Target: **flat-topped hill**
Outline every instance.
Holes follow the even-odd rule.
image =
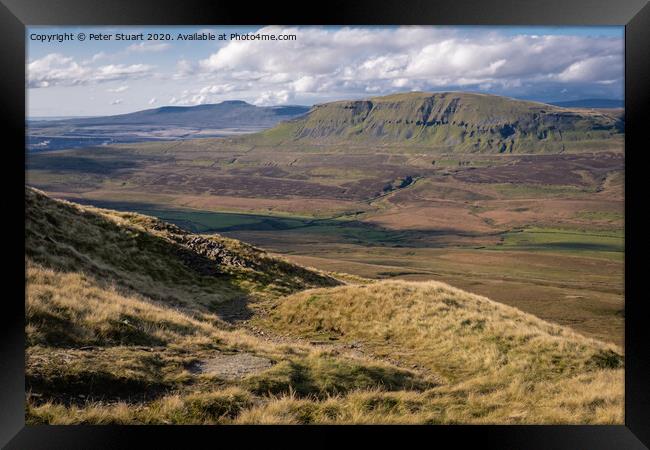
[[[563,108],[546,104],[519,100],[493,95],[457,92],[432,93],[414,92],[359,100],[331,102],[314,106],[308,114],[281,124],[258,135],[261,142],[302,142],[322,145],[363,142],[381,144],[418,145],[441,151],[509,153],[556,152],[581,148],[592,143],[619,137],[625,127],[619,116],[601,111]]]

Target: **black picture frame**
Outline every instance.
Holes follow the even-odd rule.
[[[199,438],[218,446],[227,435],[247,444],[262,434],[268,443],[287,442],[284,431],[290,435],[289,441],[306,444],[301,438],[313,438],[312,433],[319,433],[319,444],[337,445],[341,433],[358,433],[377,443],[395,435],[407,444],[419,439],[431,446],[453,441],[455,448],[473,444],[488,448],[513,449],[643,449],[650,445],[650,343],[643,290],[644,258],[646,247],[642,220],[644,198],[640,189],[643,185],[644,128],[648,123],[650,67],[650,4],[642,0],[561,0],[539,1],[493,0],[480,2],[468,0],[427,1],[419,0],[386,0],[326,1],[317,5],[274,1],[254,5],[247,2],[183,0],[0,0],[0,83],[3,136],[3,195],[5,238],[9,244],[4,253],[6,282],[1,316],[0,361],[0,444],[10,449],[57,448],[126,448],[139,441],[160,448],[189,446]],[[275,24],[326,25],[625,25],[625,293],[626,297],[625,346],[625,425],[615,426],[560,425],[518,426],[438,426],[312,427],[189,426],[159,427],[137,426],[25,426],[24,333],[24,229],[18,218],[24,209],[24,163],[25,123],[25,27],[32,25],[147,25],[242,25]]]

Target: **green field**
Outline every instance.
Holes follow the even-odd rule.
[[[606,252],[619,253],[621,257],[625,249],[623,231],[599,232],[531,227],[507,232],[502,235],[502,242],[492,248],[519,249],[542,251],[585,252]]]
[[[88,202],[98,207],[137,212],[153,216],[175,224],[191,232],[208,234],[213,233],[225,234],[241,232],[255,232],[272,234],[279,231],[291,232],[293,236],[301,235],[300,240],[308,239],[317,242],[322,239],[339,242],[370,246],[393,246],[397,247],[422,245],[418,243],[419,234],[413,232],[388,230],[355,220],[335,219],[312,219],[299,217],[233,213],[227,212],[200,211],[188,209],[170,209],[142,203],[94,201]]]
[[[136,212],[154,216],[182,227],[194,233],[218,233],[225,234],[243,232],[253,232],[260,234],[288,231],[295,237],[296,243],[305,238],[314,239],[323,239],[369,246],[423,247],[422,238],[426,233],[384,229],[361,221],[341,219],[315,219],[287,216],[236,213],[163,208],[153,205],[138,203],[97,201],[92,203],[96,206]],[[500,233],[499,241],[495,245],[483,247],[488,250],[511,250],[548,251],[593,254],[605,253],[599,256],[608,257],[607,253],[624,253],[624,238],[622,230],[606,231],[596,231],[573,229],[559,229],[536,227],[522,228]],[[290,252],[291,245],[288,241],[285,250]],[[428,234],[432,237],[440,234],[432,231]]]

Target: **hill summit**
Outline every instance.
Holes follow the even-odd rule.
[[[457,92],[427,93],[423,91],[370,98],[363,100],[339,101],[316,105],[304,116],[288,121],[262,133],[266,137],[279,142],[304,141],[322,144],[365,142],[423,146],[445,151],[518,153],[537,152],[556,152],[593,145],[600,146],[623,132],[624,125],[620,117],[600,111],[564,108],[546,104],[519,100],[493,95]]]

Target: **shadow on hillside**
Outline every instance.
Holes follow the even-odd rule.
[[[235,324],[250,319],[253,315],[253,311],[248,306],[250,299],[247,297],[240,297],[224,302],[213,302],[210,306],[210,311],[217,315],[222,320],[231,324]]]
[[[178,387],[175,383],[165,380],[163,374],[164,365],[156,353],[139,352],[137,362],[147,369],[130,374],[107,370],[99,361],[93,366],[93,358],[85,358],[79,353],[95,353],[94,358],[102,359],[101,354],[97,356],[97,351],[64,350],[52,350],[43,364],[29,365],[26,371],[25,386],[31,397],[30,401],[36,405],[52,401],[68,406],[75,405],[82,406],[94,401],[105,402],[124,401],[130,403],[150,401],[163,396]],[[74,361],[74,368],[59,363],[62,357],[67,362]]]
[[[238,273],[229,273],[220,261],[209,258],[171,240],[127,225],[119,225],[95,212],[77,209],[73,206],[55,201],[37,192],[27,190],[25,200],[25,249],[26,257],[47,268],[63,272],[82,272],[94,282],[106,289],[116,286],[175,307],[197,307],[201,303],[219,305],[212,310],[218,315],[223,314],[225,320],[234,315],[238,317],[249,317],[251,313],[246,306],[251,293],[239,286]]]
[[[299,397],[314,397],[323,399],[333,395],[340,395],[356,390],[379,389],[386,391],[413,390],[420,392],[439,385],[436,381],[424,379],[414,372],[394,367],[388,367],[360,364],[325,358],[321,358],[317,362],[306,359],[298,361],[282,361],[266,372],[253,376],[247,380],[247,387],[253,392],[259,395],[295,395]]]
[[[169,208],[161,209],[151,204],[123,201],[95,200],[79,198],[70,198],[74,202],[91,206],[138,213],[153,216],[178,226],[188,232],[207,234],[216,233],[227,236],[282,253],[282,247],[287,248],[301,240],[325,242],[333,241],[364,246],[375,246],[397,248],[442,248],[461,241],[471,245],[473,241],[497,236],[506,229],[488,232],[466,230],[461,227],[429,229],[425,228],[393,229],[376,224],[357,220],[292,218],[247,214],[201,211]]]

